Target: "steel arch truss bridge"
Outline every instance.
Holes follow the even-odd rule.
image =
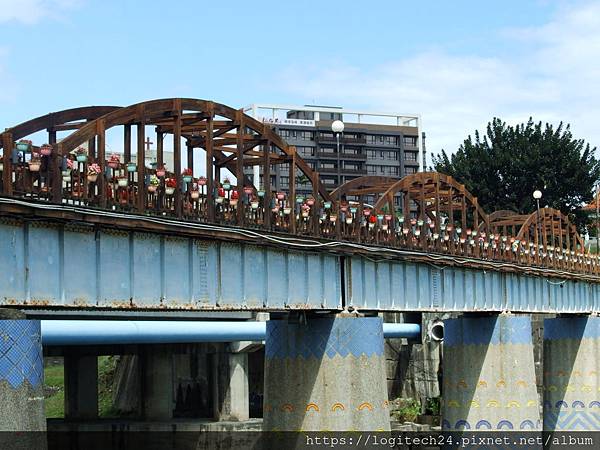
[[[441,173],[419,173],[399,179],[371,176],[356,178],[328,193],[315,171],[271,127],[227,106],[207,100],[176,98],[149,101],[125,107],[101,106],[77,108],[48,114],[9,128],[0,134],[1,161],[0,210],[4,256],[0,258],[0,270],[9,276],[1,283],[0,304],[100,307],[255,309],[339,309],[351,306],[384,310],[484,310],[595,311],[595,294],[600,275],[597,255],[588,254],[573,224],[561,212],[548,208],[523,216],[510,211],[485,212],[463,185]],[[558,292],[545,300],[543,280],[576,293],[584,285],[587,293],[565,307]],[[271,184],[272,169],[282,163],[289,172],[289,190],[276,191]],[[486,284],[487,275],[499,290],[491,301],[468,297]],[[64,267],[80,268],[88,281],[74,288]],[[60,261],[63,267],[44,272],[32,249],[54,262]],[[146,145],[149,126],[156,144],[156,159],[149,160]],[[245,177],[244,168],[259,165],[261,180]],[[310,185],[311,195],[296,195],[296,184]],[[223,279],[231,263],[238,274],[233,281]],[[108,142],[122,144],[123,153],[110,153]],[[534,303],[525,307],[522,298],[536,291]],[[143,288],[138,273],[154,274]],[[111,257],[122,272],[109,274]],[[377,300],[370,300],[369,284],[377,293]],[[455,291],[455,282],[464,284],[463,294]],[[109,279],[115,285],[106,289],[101,281]],[[172,152],[172,164],[166,165],[166,152]],[[89,258],[72,253],[78,246]],[[294,286],[296,275],[304,286]],[[55,283],[45,279],[56,275]]]

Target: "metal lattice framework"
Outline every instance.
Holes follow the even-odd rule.
[[[509,211],[484,212],[473,195],[452,177],[435,172],[418,173],[399,179],[377,176],[358,177],[330,192],[326,190],[317,173],[281,138],[268,126],[244,114],[242,110],[205,100],[174,98],[144,102],[125,107],[101,106],[77,108],[49,114],[7,129],[0,136],[0,146],[3,150],[1,195],[5,198],[37,201],[191,221],[232,225],[355,243],[417,250],[426,253],[442,253],[481,260],[506,261],[518,264],[589,273],[599,273],[598,258],[585,253],[583,241],[567,218],[558,211],[546,208],[529,215],[519,215]],[[276,164],[286,164],[290,182],[288,192],[276,192],[271,185],[271,173]],[[156,165],[146,166],[146,132],[148,125],[154,127],[156,134]],[[107,154],[107,133],[122,132],[124,154]],[[296,195],[296,182],[302,174],[313,188],[310,196]],[[262,180],[258,183],[244,176],[244,167],[260,165]],[[48,145],[36,145],[23,139],[45,130],[48,134]],[[172,137],[173,167],[165,167],[165,147],[168,134]],[[222,172],[228,170],[237,180],[233,184]],[[136,148],[132,149],[132,131],[136,133]],[[375,199],[374,204],[366,203],[367,196]],[[71,133],[59,140],[57,134]],[[200,159],[203,167],[194,167]]]

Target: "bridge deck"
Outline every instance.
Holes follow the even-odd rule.
[[[23,202],[6,204],[0,201],[0,271],[0,304],[43,308],[154,310],[158,311],[191,310],[227,311],[234,310],[338,310],[351,306],[361,310],[387,311],[499,311],[565,313],[597,312],[600,285],[595,276],[477,259],[367,245],[294,237],[231,227],[187,223],[114,212],[109,214],[88,208],[66,207],[47,209],[44,204]]]

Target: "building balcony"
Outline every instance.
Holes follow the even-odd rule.
[[[363,169],[356,169],[346,168],[342,168],[340,171],[341,174],[363,175],[367,174],[365,173],[367,172]]]
[[[319,168],[318,167],[317,172],[321,174],[333,175],[337,175],[338,173],[338,168]]]
[[[366,161],[367,157],[365,153],[358,154],[344,153],[343,152],[339,155],[341,160],[346,160],[348,159]]]
[[[348,138],[341,136],[340,139],[340,144],[366,144],[366,138]],[[315,136],[313,141],[318,142],[337,143],[337,138],[334,136]]]
[[[338,153],[336,152],[331,153],[323,152],[319,152],[318,151],[317,156],[319,159],[332,159],[336,160],[338,157]]]

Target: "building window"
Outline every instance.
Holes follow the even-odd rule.
[[[378,166],[374,165],[366,165],[366,168],[367,174],[373,174],[371,175],[377,174],[377,170]]]
[[[394,176],[398,176],[399,171],[398,170],[399,168],[395,166],[379,166],[380,168],[380,173],[385,175]]]
[[[334,136],[333,132],[320,131],[319,134],[320,137],[331,138],[335,137]]]
[[[417,146],[417,137],[415,136],[403,136],[403,141],[404,145],[411,146]]]
[[[391,151],[384,150],[380,151],[380,158],[384,160],[398,160],[398,153],[395,151]]]
[[[404,168],[406,169],[404,170],[406,175],[415,174],[417,172],[417,168],[416,167],[412,167],[408,166]]]
[[[296,147],[297,153],[301,156],[314,156],[314,147],[304,146],[298,146]]]
[[[289,163],[279,164],[279,171],[281,172],[285,172],[289,171]]]
[[[311,131],[297,131],[296,134],[296,138],[300,140],[313,140],[314,136],[314,133]]]
[[[377,150],[371,149],[367,149],[367,157],[370,159],[378,159]]]
[[[354,155],[359,155],[360,153],[360,149],[355,147],[348,147],[344,146],[343,150],[342,148],[342,152],[343,154]]]
[[[398,141],[396,136],[378,135],[365,135],[366,143],[369,144],[374,145],[397,146]]]
[[[361,170],[361,165],[358,163],[349,162],[345,162],[344,165],[344,169],[348,170],[359,171]]]
[[[320,168],[323,169],[337,169],[337,164],[333,162],[321,162],[320,164]]]
[[[322,183],[325,185],[329,185],[329,186],[338,184],[337,183],[337,178],[335,177],[322,176],[321,179]]]
[[[289,177],[287,176],[280,176],[280,187],[289,187]]]
[[[397,146],[398,144],[398,138],[395,136],[383,136],[383,145],[390,146]]]
[[[342,120],[342,114],[340,113],[324,112],[320,112],[319,115],[319,119],[322,120],[328,120],[332,121],[337,120]]]
[[[321,147],[319,150],[320,153],[331,154],[335,154],[336,152],[336,148],[332,147]]]
[[[296,134],[297,134],[296,130],[287,130],[283,129],[285,130],[279,130],[278,133],[282,138],[287,139],[296,139]]]
[[[405,161],[417,161],[417,157],[418,153],[416,152],[411,152],[405,151],[404,153],[404,157]]]

